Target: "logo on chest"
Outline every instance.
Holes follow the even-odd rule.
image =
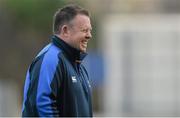
[[[77,81],[76,76],[71,76],[72,81],[73,83],[77,83]]]

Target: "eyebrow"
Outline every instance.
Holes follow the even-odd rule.
[[[87,28],[80,27],[81,30],[92,30],[92,27],[89,28],[85,27]]]

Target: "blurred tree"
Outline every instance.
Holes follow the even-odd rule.
[[[5,5],[7,6],[6,9],[10,15],[15,25],[21,28],[26,29],[30,28],[31,29],[47,33],[47,30],[49,33],[49,29],[51,31],[52,18],[54,13],[57,9],[58,8],[62,7],[63,5],[67,3],[67,1],[65,0],[6,0]]]
[[[1,24],[0,31],[0,36],[1,42],[0,46],[1,48],[0,53],[1,51],[2,56],[0,64],[1,65],[0,72],[0,78],[12,78],[16,81],[18,81],[21,83],[24,81],[25,75],[28,66],[32,60],[32,59],[43,46],[46,42],[50,42],[49,41],[44,39],[47,39],[52,33],[52,18],[56,10],[66,4],[68,2],[65,0],[51,0],[53,1],[47,0],[1,0],[0,5],[0,26]]]

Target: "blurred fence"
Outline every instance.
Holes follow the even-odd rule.
[[[0,117],[9,117],[20,116],[21,112],[21,90],[19,90],[19,88],[16,82],[5,79],[0,79]]]
[[[164,15],[160,14],[152,15],[108,15],[102,24],[102,30],[101,37],[102,35],[101,46],[104,54],[105,62],[105,75],[104,100],[104,112],[106,116],[180,116],[180,48],[180,15]]]

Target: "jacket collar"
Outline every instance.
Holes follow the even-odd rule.
[[[51,39],[52,39],[52,43],[54,44],[61,49],[62,49],[65,54],[66,55],[67,55],[70,60],[74,62],[81,63],[83,59],[84,59],[87,54],[88,53],[80,52],[82,51],[78,50],[77,49],[72,47],[57,36],[55,35],[53,35]]]

